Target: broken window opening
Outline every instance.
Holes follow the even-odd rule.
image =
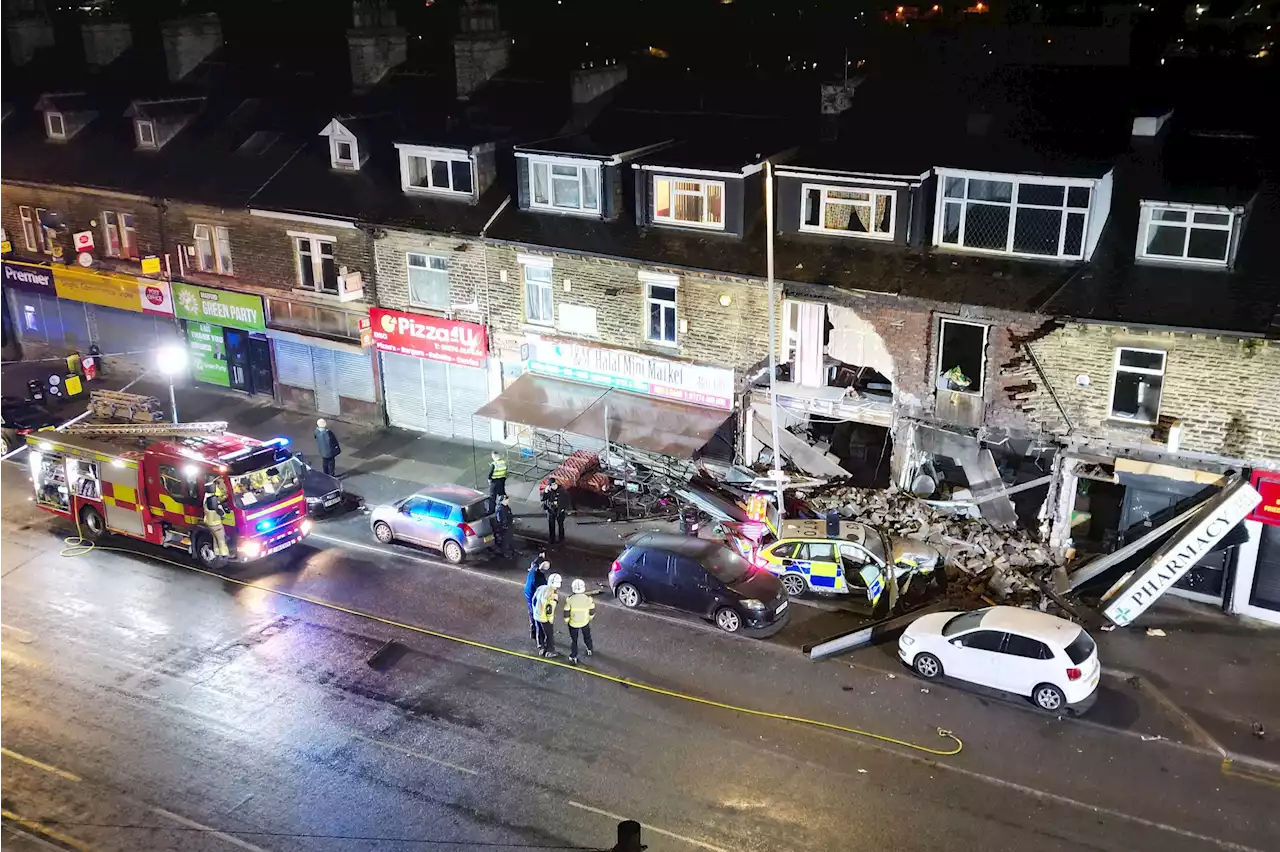
[[[938,365],[938,389],[948,391],[980,395],[984,393],[985,371],[985,351],[988,329],[987,325],[942,318],[940,325]]]

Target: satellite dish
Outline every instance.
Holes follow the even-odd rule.
[[[93,263],[93,256],[88,252],[80,252],[77,256],[77,263],[83,267],[90,267]]]

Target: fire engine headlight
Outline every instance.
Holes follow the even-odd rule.
[[[303,520],[300,525],[300,531],[303,536],[308,535],[312,529],[313,523],[309,518]]]
[[[261,554],[262,550],[262,546],[261,542],[252,539],[239,542],[238,549],[241,554],[249,558],[255,558]]]

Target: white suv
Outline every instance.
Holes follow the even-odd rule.
[[[1040,708],[1054,713],[1068,709],[1081,712],[1091,704],[1099,682],[1100,668],[1094,641],[1081,627],[1063,619],[1035,611],[1013,607],[999,606],[967,612],[944,612],[925,615],[913,622],[899,638],[899,658],[923,678],[934,679],[946,676],[1030,698]]]

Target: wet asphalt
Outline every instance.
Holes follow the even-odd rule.
[[[620,817],[640,820],[650,850],[1262,850],[1280,848],[1279,785],[1229,772],[1173,711],[1114,678],[1105,678],[1098,704],[1086,719],[1061,719],[1035,712],[1023,703],[946,684],[924,684],[897,665],[893,647],[876,647],[820,664],[807,661],[797,647],[842,622],[841,613],[799,605],[788,629],[765,642],[727,636],[693,618],[670,612],[626,612],[601,598],[591,669],[700,698],[828,722],[942,750],[951,744],[935,731],[948,728],[965,742],[961,754],[947,758],[855,734],[744,714],[629,687],[578,672],[406,629],[399,623],[528,653],[521,564],[449,567],[424,550],[377,546],[358,512],[324,520],[307,543],[230,573],[251,588],[155,560],[185,561],[177,552],[58,554],[68,529],[30,503],[24,466],[0,465],[0,599],[4,810],[41,828],[5,822],[5,849],[184,850],[314,850],[608,848]],[[551,557],[562,574],[598,581],[609,567],[599,554],[565,551]],[[381,620],[300,601],[274,592],[322,600]],[[390,639],[398,644],[375,667],[368,662]]]

